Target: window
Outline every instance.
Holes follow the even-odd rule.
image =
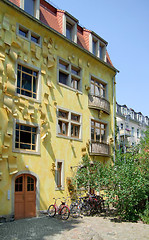
[[[38,20],[39,18],[39,14],[40,0],[21,0],[20,3],[20,7],[29,14],[37,18]]]
[[[28,29],[21,25],[18,25],[18,35],[19,35],[24,38],[32,42],[33,42],[38,45],[41,45],[41,37],[37,34]]]
[[[66,36],[66,38],[76,43],[77,43],[77,24],[78,20],[73,17],[71,17],[66,14],[64,16],[63,32],[64,36]]]
[[[27,29],[20,26],[19,27],[19,35],[24,36],[22,37],[28,38],[29,32]]]
[[[80,126],[79,122],[80,124],[80,116],[78,115],[74,115],[76,114],[71,113],[71,137],[78,138],[79,138]]]
[[[32,127],[34,126],[27,125],[16,123],[15,134],[15,149],[23,149],[31,151],[36,151],[37,132],[37,127]]]
[[[58,136],[64,136],[73,139],[81,139],[81,115],[75,113],[67,110],[58,109]]]
[[[66,37],[70,40],[72,40],[72,32],[73,26],[68,22],[66,22]]]
[[[90,45],[90,51],[97,57],[98,57],[104,61],[106,61],[106,44],[107,44],[105,41],[104,43],[102,38],[101,40],[97,37],[92,35],[91,40],[92,38],[92,41]]]
[[[34,16],[35,6],[35,0],[24,0],[24,9],[25,11],[33,16]]]
[[[140,132],[138,128],[137,130],[137,138],[141,137],[140,136]]]
[[[58,162],[57,165],[57,187],[61,187],[62,185],[62,180],[61,182],[62,178],[61,180],[62,170],[62,162]]]
[[[134,137],[134,127],[132,127],[131,132],[131,136]]]
[[[55,163],[56,169],[55,169],[56,171],[55,176],[56,188],[57,190],[62,189],[64,189],[64,161],[62,160],[56,160]]]
[[[92,120],[91,123],[91,140],[97,142],[102,142],[102,143],[106,142],[106,124]]]
[[[58,133],[59,135],[63,135],[67,136],[68,134],[68,112],[67,112],[60,110],[59,109],[58,116],[59,117],[58,124]]]
[[[106,84],[101,82],[99,82],[101,81],[92,77],[91,78],[91,95],[100,96],[98,97],[106,98]]]
[[[37,95],[38,77],[38,71],[31,69],[20,64],[18,64],[17,69],[17,93],[23,95],[24,95],[31,98],[37,99]]]
[[[123,123],[121,123],[120,128],[123,129]]]
[[[82,87],[81,84],[82,86],[81,74],[81,70],[80,68],[73,65],[65,61],[60,59],[59,62],[59,77],[58,79],[59,83],[60,83],[67,86],[71,87],[73,89],[81,91]]]
[[[97,55],[97,40],[96,42],[93,38],[92,45],[92,52],[96,57]]]
[[[105,45],[101,43],[100,42],[99,49],[99,55],[100,59],[104,60],[104,53]]]

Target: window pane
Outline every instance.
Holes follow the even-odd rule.
[[[61,61],[59,63],[59,67],[65,70],[67,70],[68,66],[68,64]]]
[[[104,142],[105,140],[105,131],[103,130],[101,130],[101,141]]]
[[[96,141],[100,141],[100,129],[96,129]]]
[[[31,145],[25,144],[20,143],[20,149],[31,149]]]
[[[35,134],[32,134],[32,144],[35,144],[36,136]]]
[[[33,16],[34,16],[34,7],[35,1],[33,0],[24,0],[24,9],[25,11]]]
[[[19,142],[19,132],[20,131],[16,130],[16,137],[15,141],[18,142]]]
[[[80,116],[73,114],[71,114],[71,120],[79,122]]]
[[[91,140],[94,140],[94,128],[91,128]]]
[[[36,93],[36,84],[37,82],[36,77],[33,77],[33,92]]]
[[[100,123],[96,122],[95,121],[95,126],[99,128],[100,128]]]
[[[63,111],[60,111],[59,109],[59,114],[58,115],[59,117],[67,119],[68,117],[68,113]]]
[[[70,23],[66,23],[66,37],[71,40],[72,40],[72,25]]]
[[[20,88],[20,85],[21,73],[19,70],[17,73],[17,87]]]
[[[100,88],[97,86],[95,86],[95,95],[100,96]]]
[[[91,82],[91,94],[94,95],[94,86]]]
[[[31,143],[31,133],[26,132],[22,132],[21,130],[20,135],[20,142],[25,143]]]
[[[20,125],[20,129],[23,130],[31,132],[31,127],[30,126]]]
[[[28,36],[28,30],[22,29],[19,28],[19,34],[24,37],[27,38]]]
[[[31,90],[32,86],[31,88],[32,79],[32,76],[28,75],[24,73],[22,75],[22,88],[25,89],[32,91]]]
[[[96,43],[93,39],[92,44],[92,52],[95,56],[96,54]]]
[[[68,75],[65,74],[61,72],[59,72],[59,82],[63,84],[68,85],[67,83]]]
[[[73,66],[71,70],[72,74],[77,75],[79,75],[80,71],[80,70],[74,67]]]
[[[31,35],[31,41],[36,42],[34,43],[39,43],[39,37]]]

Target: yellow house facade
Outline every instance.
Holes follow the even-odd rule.
[[[94,54],[94,45],[89,44],[93,50],[88,50],[78,45],[75,36],[75,28],[73,29],[74,39],[70,40],[66,35],[60,33],[42,22],[37,13],[40,12],[38,8],[40,4],[44,5],[44,1],[35,1],[36,5],[36,12],[37,16],[33,16],[20,6],[14,5],[15,1],[10,2],[5,0],[0,2],[0,120],[0,216],[8,216],[12,215],[16,218],[22,218],[36,216],[39,212],[47,209],[49,203],[53,202],[53,197],[62,197],[69,194],[67,182],[69,178],[74,176],[76,168],[80,162],[83,155],[87,153],[93,161],[109,161],[113,155],[114,137],[115,101],[115,77],[117,70],[105,60]],[[97,43],[98,41],[103,42],[103,54],[105,54],[105,47],[108,43],[92,32],[91,32],[93,44]],[[67,23],[67,19],[78,24],[72,16],[65,12],[62,15],[67,16],[63,24]],[[66,25],[65,33],[68,30]]]

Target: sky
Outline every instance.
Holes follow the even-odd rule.
[[[91,0],[93,1],[85,0],[50,0],[57,7],[68,12],[73,16],[78,19],[80,24],[86,28],[93,31],[108,42],[107,49],[114,67],[120,71],[116,77],[116,94],[117,102],[122,105],[126,104],[128,108],[132,108],[137,112],[141,112],[145,116],[149,116],[149,44],[149,0]]]

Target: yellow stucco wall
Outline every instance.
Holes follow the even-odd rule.
[[[54,32],[28,17],[1,1],[0,4],[0,21],[1,25],[0,32],[0,135],[1,133],[0,147],[0,215],[2,215],[14,213],[14,181],[16,174],[30,172],[38,176],[39,182],[38,190],[39,192],[39,199],[38,210],[45,210],[54,197],[60,197],[67,194],[68,190],[66,182],[66,178],[74,175],[76,168],[71,168],[71,166],[77,166],[81,159],[82,155],[82,148],[86,148],[86,144],[90,138],[90,119],[94,118],[98,119],[98,111],[89,109],[88,106],[88,91],[85,90],[85,85],[89,85],[90,78],[90,74],[102,79],[108,83],[108,99],[110,103],[110,115],[103,113],[101,120],[108,122],[109,138],[113,135],[113,84],[112,79],[115,73],[114,71],[76,46]],[[23,120],[29,122],[36,123],[40,126],[41,134],[43,130],[43,124],[47,123],[48,127],[44,132],[48,131],[48,136],[40,141],[40,154],[38,155],[17,153],[12,151],[12,146],[14,126],[13,125],[14,119]],[[15,94],[16,84],[16,66],[19,61],[38,67],[41,71],[41,102],[35,102],[28,98],[28,100]],[[80,141],[67,139],[56,136],[56,112],[57,106],[71,110],[82,114],[82,140]],[[77,95],[75,91],[57,83],[57,57],[60,57],[82,68],[82,94]],[[65,184],[64,191],[55,191],[55,182],[54,173],[52,170],[52,165],[55,161],[55,159],[64,160],[64,170]],[[18,23],[35,33],[39,34],[42,38],[42,47],[37,46],[33,43],[26,40],[16,34]],[[105,161],[111,158],[96,156],[93,160]],[[27,110],[33,105],[34,113],[34,120]],[[46,86],[47,79],[50,79],[52,87]],[[45,93],[47,94],[49,103],[47,106],[46,102]],[[11,170],[11,162],[17,166]],[[8,199],[8,190],[10,190],[10,199]],[[11,82],[11,88],[9,85]]]

